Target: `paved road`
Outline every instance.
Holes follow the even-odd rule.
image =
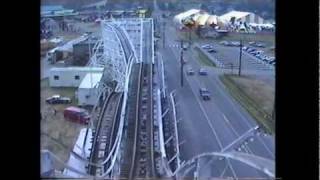
[[[179,48],[167,48],[160,53],[163,53],[166,72],[168,87],[169,89],[177,89],[178,99],[180,100],[179,107],[182,111],[182,120],[179,124],[179,140],[185,142],[181,147],[181,159],[188,159],[192,156],[201,152],[216,151],[221,149],[231,143],[238,137],[256,125],[254,121],[246,111],[226,93],[226,90],[220,81],[217,76],[218,72],[210,70],[209,77],[200,77],[197,75],[185,77],[185,84],[184,88],[179,88],[179,65],[178,61],[179,53]],[[243,151],[256,154],[267,158],[274,159],[274,147],[269,144],[274,144],[273,139],[266,140],[258,136],[253,135],[254,142],[249,141],[248,145],[244,145]],[[235,163],[231,162],[230,170],[226,171],[225,176],[248,177],[261,177],[261,173],[254,170],[247,171],[242,163]],[[197,93],[200,86],[205,86],[212,91],[213,100],[206,102],[202,101]],[[197,70],[200,66],[192,53],[186,53],[190,64]],[[170,44],[176,43],[175,40],[174,32],[170,32],[169,27],[166,32],[167,43]]]
[[[177,93],[177,98],[178,102],[177,109],[180,112],[181,120],[178,124],[180,144],[181,160],[187,160],[198,154],[205,152],[219,151],[232,142],[244,133],[256,125],[255,121],[250,116],[227,92],[225,88],[218,78],[218,76],[221,72],[210,69],[209,75],[205,77],[201,77],[196,74],[193,76],[184,76],[184,87],[180,88],[179,48],[175,47],[168,47],[173,44],[177,44],[177,38],[176,33],[172,27],[169,27],[170,21],[166,20],[166,49],[160,48],[160,52],[163,56],[164,65],[167,87],[169,92],[175,89]],[[267,177],[264,174],[241,163],[238,163],[231,160],[214,161],[213,165],[205,166],[210,160],[203,160],[208,162],[202,162],[203,166],[208,167],[203,169],[203,177],[218,177],[222,174],[223,177]],[[274,159],[274,137],[259,135],[252,133],[231,149],[240,147],[242,151],[255,154],[267,158]],[[199,96],[198,92],[200,86],[206,86],[212,93],[212,100],[205,102]],[[188,60],[188,65],[191,65],[196,71],[201,67],[193,52],[186,52],[185,56]],[[238,54],[235,49],[231,54]],[[156,14],[159,16],[160,12],[156,10]],[[248,140],[245,145],[244,140]],[[161,47],[162,43],[158,45]]]

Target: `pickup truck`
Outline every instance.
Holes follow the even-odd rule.
[[[66,97],[62,97],[59,95],[54,95],[46,99],[46,102],[49,104],[70,104],[72,102],[70,98]]]

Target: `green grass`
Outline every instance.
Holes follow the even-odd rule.
[[[198,59],[201,64],[207,66],[216,67],[216,64],[210,60],[208,56],[204,53],[197,47],[193,48],[197,51],[198,56],[197,60]]]
[[[264,128],[266,132],[270,134],[274,134],[275,132],[275,122],[272,118],[270,113],[266,112],[262,107],[262,103],[253,98],[246,93],[244,89],[240,88],[237,84],[232,78],[232,75],[223,75],[219,77],[221,78],[220,79],[224,84],[227,88],[231,95],[246,109],[257,122],[260,126]]]

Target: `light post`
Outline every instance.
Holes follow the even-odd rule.
[[[240,41],[240,48],[239,61],[239,68],[238,75],[241,76],[241,66],[242,52],[242,38]]]
[[[183,58],[183,50],[184,52],[183,45],[183,40],[181,40],[181,42],[180,47],[181,45],[180,50],[180,69],[181,73],[180,77],[181,81],[181,87],[183,87],[183,67],[184,63]]]
[[[165,48],[165,25],[166,25],[165,21],[163,21],[163,48]]]

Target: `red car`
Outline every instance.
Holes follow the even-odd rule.
[[[87,110],[81,108],[70,106],[64,110],[64,118],[67,120],[81,124],[88,124],[89,120],[90,120],[90,116]]]

